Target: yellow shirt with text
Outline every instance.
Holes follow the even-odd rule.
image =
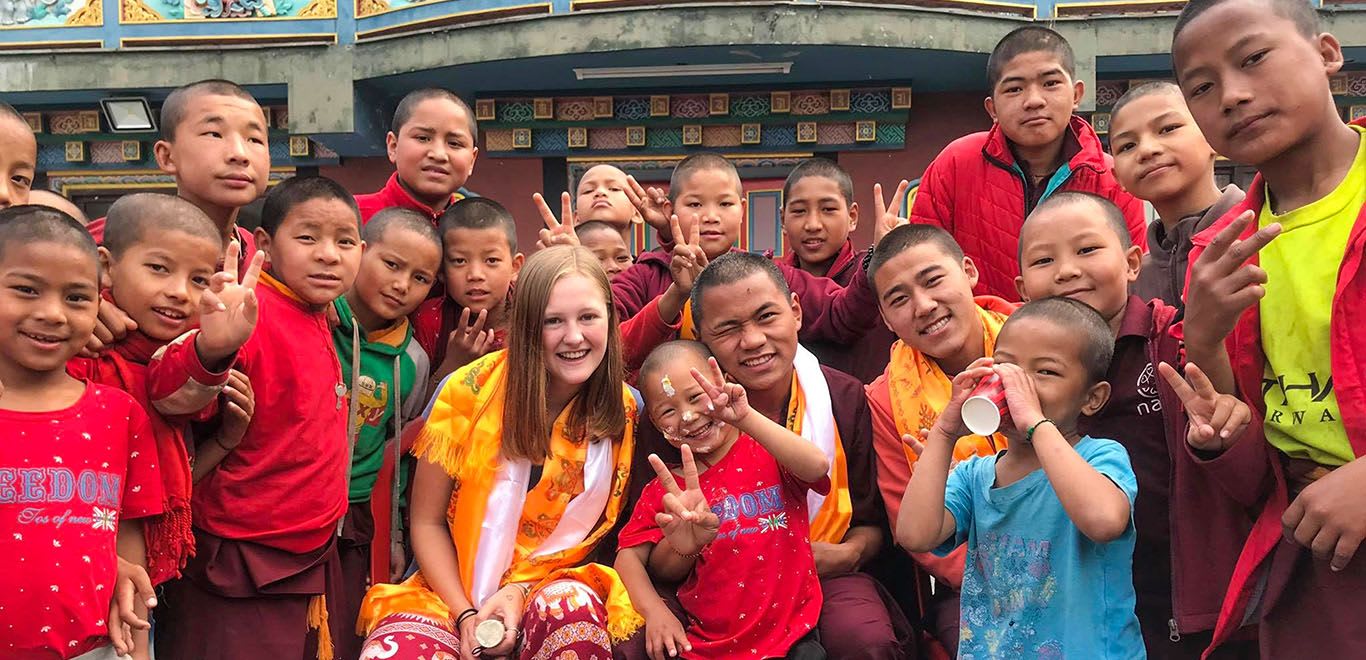
[[[1261,337],[1266,359],[1262,394],[1266,407],[1265,434],[1269,443],[1288,456],[1313,460],[1322,465],[1336,467],[1353,460],[1354,454],[1345,430],[1333,384],[1331,364],[1330,323],[1339,270],[1352,229],[1366,201],[1366,138],[1362,141],[1347,177],[1328,196],[1279,216],[1271,212],[1269,194],[1258,217],[1259,227],[1278,222],[1282,227],[1281,235],[1260,252],[1260,265],[1269,274],[1265,297],[1260,302]]]

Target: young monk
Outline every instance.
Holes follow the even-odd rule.
[[[1015,306],[993,296],[972,297],[979,275],[975,264],[945,230],[929,225],[909,225],[895,228],[874,249],[869,269],[885,324],[898,336],[886,372],[865,389],[872,421],[878,485],[894,531],[904,494],[918,458],[902,441],[903,436],[917,434],[920,428],[929,428],[948,402],[953,378],[975,360],[989,355],[1001,326]],[[957,648],[958,617],[957,588],[961,583],[964,560],[961,551],[942,559],[925,553],[913,555],[916,593],[921,615],[930,620],[933,635],[950,651]],[[990,455],[1007,443],[999,433],[990,439],[966,435],[955,445],[955,458],[961,460],[976,455]],[[939,587],[931,598],[929,576]]]
[[[820,618],[821,640],[831,658],[903,658],[910,628],[875,581],[860,570],[882,550],[886,537],[886,517],[878,499],[868,416],[861,394],[861,383],[846,374],[824,366],[797,341],[803,310],[775,265],[764,256],[735,251],[710,263],[694,285],[691,296],[700,335],[730,379],[744,387],[755,410],[820,448],[827,458],[831,490],[829,496],[811,502],[809,514],[811,548],[825,602]]]
[[[598,164],[585,171],[578,184],[575,201],[575,223],[602,222],[612,227],[624,241],[629,241],[629,233],[633,224],[640,221],[641,217],[628,194],[631,182],[623,170],[608,164]]]
[[[680,655],[705,660],[783,657],[795,660],[823,658],[816,627],[823,602],[809,543],[808,498],[818,502],[831,494],[827,459],[819,448],[754,410],[742,385],[730,383],[702,343],[679,340],[661,346],[647,359],[640,372],[652,423],[667,430],[668,443],[681,449],[683,488],[657,455],[648,457],[657,477],[648,485],[622,534],[616,562],[635,605],[646,617],[645,650],[656,660]],[[679,590],[680,617],[656,593],[651,576],[670,581],[686,578]]]
[[[4,102],[0,102],[0,209],[29,203],[29,197],[37,164],[37,145],[35,136],[24,119],[15,109]]]
[[[870,249],[855,251],[850,236],[860,221],[859,205],[853,201],[853,183],[848,173],[835,162],[822,158],[813,158],[799,164],[787,177],[783,190],[782,227],[788,250],[786,255],[776,261],[819,277],[828,277],[843,286],[848,286]],[[830,365],[868,384],[885,370],[894,336],[884,325],[875,324],[860,341],[851,344],[847,342],[809,342],[809,348],[823,364]],[[883,206],[880,184],[874,188],[877,206]],[[899,207],[904,188],[893,199],[894,207]],[[884,207],[873,211],[880,213],[889,210]]]
[[[445,89],[432,87],[415,90],[404,96],[395,110],[386,140],[387,156],[396,169],[383,188],[373,193],[357,195],[355,199],[364,223],[383,208],[401,207],[422,213],[435,225],[440,215],[451,205],[465,197],[461,189],[472,174],[477,155],[477,123],[468,105],[455,93]]]
[[[738,169],[723,156],[711,152],[689,155],[674,168],[670,186],[670,206],[682,212],[678,217],[685,226],[699,226],[700,247],[710,261],[733,250],[744,222],[746,205]],[[802,339],[851,342],[859,339],[877,322],[870,288],[861,268],[854,273],[848,286],[843,286],[828,278],[815,277],[799,269],[778,265],[790,287],[798,295],[807,311]],[[623,318],[632,318],[652,300],[666,292],[673,282],[669,268],[671,247],[661,247],[645,253],[613,282],[614,298]],[[680,336],[695,339],[695,328],[685,311]],[[875,240],[884,234],[890,224],[880,222],[874,234]],[[659,215],[658,207],[642,207],[642,214]]]
[[[369,635],[363,655],[401,657],[450,655],[504,657],[610,657],[612,644],[627,638],[642,624],[614,571],[585,560],[621,516],[633,450],[637,405],[634,393],[622,384],[623,370],[616,316],[606,276],[590,251],[561,245],[538,252],[525,262],[513,300],[507,350],[492,353],[456,371],[439,393],[415,449],[420,461],[412,494],[412,538],[420,572],[400,585],[376,585],[367,596],[358,625]],[[482,648],[474,630],[490,621],[501,621],[503,632]]]
[[[224,249],[235,240],[239,243],[238,272],[245,273],[249,262],[257,250],[254,234],[236,223],[240,210],[266,192],[270,171],[270,155],[268,145],[268,125],[261,107],[250,93],[231,81],[211,78],[179,87],[169,95],[160,110],[160,138],[153,147],[159,169],[175,179],[177,196],[184,198],[210,217],[221,232]],[[130,317],[114,305],[106,303],[100,308],[100,319],[88,351],[94,353],[122,339],[127,332],[137,327]],[[103,241],[104,219],[100,218],[85,225],[98,244]]]
[[[244,438],[209,475],[195,485],[192,504],[198,553],[166,595],[168,625],[158,627],[158,646],[169,657],[229,660],[243,657],[332,658],[335,632],[351,629],[339,616],[340,568],[336,543],[347,504],[347,388],[333,343],[326,310],[352,287],[362,252],[358,215],[352,196],[336,182],[322,177],[295,177],[277,185],[266,199],[256,237],[271,266],[256,289],[262,321],[244,344],[209,346],[200,334],[191,353],[164,353],[152,368],[204,369],[237,365],[251,380],[259,401]],[[159,410],[204,396],[202,388],[190,385],[154,399]]]

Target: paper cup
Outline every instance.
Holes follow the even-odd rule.
[[[976,435],[989,436],[998,431],[1008,414],[1005,392],[1002,381],[998,375],[994,374],[980,382],[962,406],[961,413],[965,425]]]

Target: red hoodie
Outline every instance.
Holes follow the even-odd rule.
[[[1020,271],[1017,256],[1019,230],[1032,207],[1026,197],[1024,173],[1016,163],[1008,139],[997,124],[988,131],[970,134],[951,142],[924,172],[910,212],[910,222],[938,225],[951,233],[976,265],[981,276],[975,294],[997,296],[1010,301],[1020,300],[1013,281]],[[1113,163],[1093,129],[1084,119],[1072,117],[1069,129],[1080,148],[1048,181],[1041,199],[1058,190],[1091,192],[1111,200],[1123,211],[1134,244],[1146,247],[1146,221],[1142,202],[1123,190],[1113,175]]]
[[[1212,648],[1220,645],[1239,625],[1254,594],[1259,590],[1262,574],[1283,535],[1281,519],[1288,505],[1288,492],[1278,452],[1267,443],[1263,433],[1265,406],[1260,395],[1266,362],[1261,343],[1261,322],[1258,305],[1245,310],[1225,342],[1238,389],[1252,410],[1253,418],[1241,438],[1216,458],[1202,462],[1202,466],[1234,497],[1249,508],[1262,507],[1238,562],[1221,611]],[[1363,266],[1363,254],[1366,249],[1366,207],[1362,208],[1351,230],[1346,251],[1339,268],[1332,305],[1330,327],[1332,376],[1343,424],[1357,461],[1366,455],[1366,270]],[[1260,212],[1265,200],[1265,186],[1259,174],[1250,185],[1246,198],[1205,231],[1195,236],[1189,262],[1194,264],[1216,235],[1246,211]],[[1260,611],[1269,612],[1279,594],[1271,591],[1261,595]],[[1246,238],[1257,231],[1257,224],[1251,222],[1240,238]],[[1350,605],[1324,603],[1324,607]],[[1321,645],[1332,640],[1313,640]],[[1353,123],[1366,126],[1365,119]],[[1269,583],[1285,583],[1273,578]],[[1359,553],[1354,562],[1363,561]]]

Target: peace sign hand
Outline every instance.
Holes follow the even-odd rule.
[[[1158,365],[1159,371],[1181,400],[1189,420],[1187,438],[1188,444],[1197,450],[1217,452],[1228,448],[1239,438],[1251,421],[1251,412],[1248,406],[1235,396],[1217,392],[1213,384],[1200,368],[1192,363],[1185,366],[1185,379],[1170,365],[1164,362]]]
[[[1265,295],[1266,271],[1248,261],[1275,239],[1282,229],[1274,223],[1260,229],[1245,239],[1238,238],[1255,218],[1253,211],[1247,211],[1218,233],[1207,248],[1191,265],[1185,321],[1187,341],[1203,345],[1212,345],[1222,341],[1233,329],[1242,312],[1258,302]]]
[[[676,284],[685,292],[691,291],[694,282],[709,262],[700,244],[700,217],[695,213],[687,234],[681,229],[678,215],[671,215],[669,222],[674,245],[670,265],[670,270]]]
[[[649,455],[648,459],[666,493],[662,501],[664,510],[656,514],[655,521],[674,550],[682,555],[692,555],[698,553],[716,537],[720,522],[719,517],[711,511],[705,496],[700,489],[698,473],[691,449],[685,443],[681,448],[683,473],[685,489],[680,490],[675,477],[656,454]]]
[[[488,310],[480,310],[472,323],[470,320],[471,314],[470,308],[463,308],[457,326],[449,335],[445,357],[443,361],[444,367],[453,371],[481,357],[488,352],[494,338],[493,329],[485,329],[488,314]]]
[[[661,233],[669,230],[670,217],[672,213],[672,205],[663,190],[657,187],[644,188],[633,176],[627,176],[628,184],[626,191],[628,198],[638,211],[643,221]]]
[[[259,307],[254,291],[261,273],[265,252],[256,252],[239,284],[238,277],[238,261],[241,245],[234,239],[227,249],[223,271],[215,274],[211,279],[209,289],[203,292],[199,304],[200,330],[195,345],[202,359],[209,364],[217,363],[235,353],[251,336],[258,320]]]
[[[881,183],[875,183],[874,190],[875,211],[879,214],[874,226],[873,246],[875,247],[885,235],[898,226],[910,223],[908,219],[900,216],[900,211],[910,185],[908,181],[902,179],[896,189],[890,204],[885,204]]]
[[[724,374],[713,356],[709,361],[710,378],[694,367],[690,372],[695,381],[700,385],[708,399],[708,416],[716,420],[737,426],[747,418],[752,410],[745,389],[739,383],[726,382]]]
[[[566,191],[561,194],[561,220],[557,220],[543,197],[540,193],[533,193],[533,200],[546,227],[539,232],[538,250],[558,245],[566,245],[579,246],[580,242],[574,230],[575,225],[571,195]]]

